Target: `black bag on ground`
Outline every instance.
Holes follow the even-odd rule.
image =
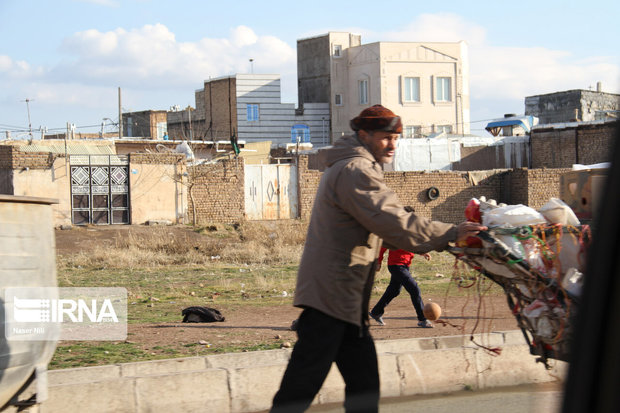
[[[193,322],[198,323],[217,322],[221,322],[225,321],[225,317],[221,313],[219,310],[213,308],[196,306],[192,306],[184,309],[182,311],[183,318],[182,322],[187,323]]]

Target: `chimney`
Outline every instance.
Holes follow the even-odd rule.
[[[602,92],[602,82],[600,81],[598,81],[596,85],[596,91],[598,92]]]

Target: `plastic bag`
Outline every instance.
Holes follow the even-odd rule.
[[[571,208],[561,200],[557,198],[552,198],[538,210],[549,223],[575,226],[579,226],[580,222]]]
[[[483,214],[482,219],[482,224],[489,227],[504,226],[510,226],[515,227],[542,224],[547,223],[547,222],[543,215],[532,208],[521,204],[515,205],[508,205],[492,209]]]

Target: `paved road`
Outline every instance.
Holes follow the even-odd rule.
[[[545,384],[541,385],[531,385],[481,391],[466,391],[441,395],[429,396],[418,396],[381,401],[380,413],[413,413],[417,412],[448,413],[495,413],[499,412],[506,413],[554,413],[560,411],[562,400],[561,387],[555,384]],[[309,412],[340,413],[345,411],[339,406],[312,408]]]

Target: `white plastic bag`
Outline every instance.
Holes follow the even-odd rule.
[[[495,227],[500,226],[511,227],[526,226],[530,225],[543,224],[547,222],[542,214],[532,208],[521,204],[515,205],[508,205],[488,210],[482,217],[482,224],[489,227]]]
[[[566,225],[579,226],[580,222],[571,208],[561,200],[557,198],[552,198],[538,210],[549,223]]]
[[[575,296],[580,296],[582,288],[583,280],[583,274],[575,268],[569,268],[566,272],[562,281],[562,287],[571,294]]]

